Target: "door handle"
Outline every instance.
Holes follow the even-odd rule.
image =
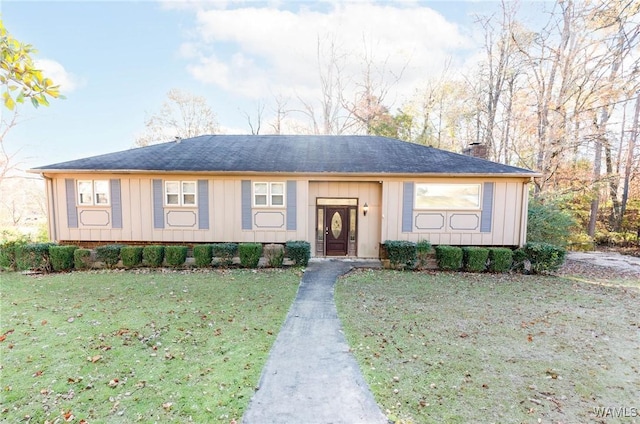
[[[329,233],[328,227],[326,227],[325,230],[325,235],[328,235]]]

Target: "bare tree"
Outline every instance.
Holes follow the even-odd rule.
[[[145,123],[146,129],[144,133],[136,138],[135,144],[140,147],[163,142],[172,141],[176,138],[186,138],[209,134],[219,133],[219,126],[215,115],[204,97],[176,89],[171,89],[167,94],[167,101],[163,103],[159,112],[149,117]]]

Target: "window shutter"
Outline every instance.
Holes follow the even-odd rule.
[[[296,199],[297,191],[297,181],[293,180],[288,180],[286,184],[286,209],[286,230],[297,230],[297,197]]]
[[[403,187],[402,212],[402,232],[412,232],[413,228],[413,221],[412,223],[413,215],[414,191],[414,182],[404,182]]]
[[[78,228],[78,215],[77,211],[76,202],[75,179],[65,179],[66,196],[67,216],[67,222],[68,228]]]
[[[252,223],[251,214],[252,210],[251,205],[252,204],[251,197],[251,180],[241,180],[241,212],[242,230],[252,230]]]
[[[209,228],[209,203],[208,180],[198,180],[197,184],[198,198],[198,223],[199,229],[208,230]]]
[[[123,228],[122,217],[121,185],[121,179],[111,179],[110,182],[111,213],[112,224],[112,228],[117,229]]]
[[[480,231],[483,233],[490,233],[492,229],[492,214],[493,204],[494,182],[485,182],[483,188],[483,196],[482,203],[481,220]]]
[[[163,196],[163,181],[160,179],[153,179],[153,213],[154,229],[164,229],[164,219]]]

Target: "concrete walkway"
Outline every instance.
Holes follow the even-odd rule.
[[[242,424],[341,424],[385,424],[389,422],[376,404],[344,337],[334,302],[334,286],[337,278],[359,264],[355,262],[335,261],[310,262],[303,277],[295,300],[271,351],[259,383],[259,389],[254,395],[242,420]]]

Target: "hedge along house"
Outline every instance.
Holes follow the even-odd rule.
[[[501,246],[522,246],[526,241],[528,184],[537,174],[531,171],[390,138],[371,136],[298,136],[212,135],[186,139],[40,167],[30,170],[46,178],[50,238],[56,242],[90,245],[113,243],[178,243],[187,244],[225,242],[283,243],[290,240],[308,240],[311,244],[312,256],[377,258],[384,240],[428,240],[433,244]]]

